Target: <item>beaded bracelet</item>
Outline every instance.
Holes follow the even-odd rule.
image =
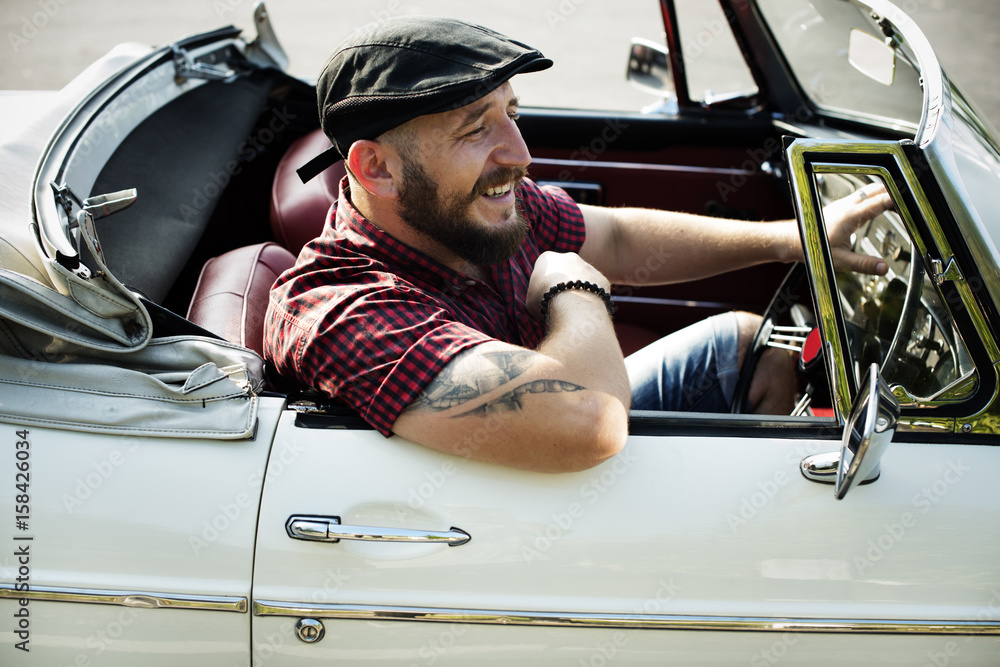
[[[588,291],[596,294],[601,297],[610,316],[614,316],[614,306],[611,296],[605,289],[598,285],[587,281],[575,280],[577,281],[563,282],[559,283],[551,287],[542,297],[540,306],[540,310],[543,321],[547,321],[548,315],[549,303],[556,294],[573,289]]]

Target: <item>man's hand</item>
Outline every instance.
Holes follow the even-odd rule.
[[[541,299],[550,288],[559,283],[578,280],[597,284],[610,293],[611,287],[609,280],[599,271],[575,253],[560,253],[548,251],[541,254],[536,261],[529,283],[526,296],[526,306],[529,313],[536,317],[540,317]]]
[[[893,201],[882,183],[873,183],[850,195],[826,206],[823,213],[835,268],[839,270],[847,270],[867,274],[884,275],[888,269],[887,263],[879,258],[854,252],[851,248],[851,235],[864,223],[892,208]]]

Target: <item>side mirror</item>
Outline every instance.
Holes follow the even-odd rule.
[[[800,465],[801,472],[809,480],[835,484],[835,496],[838,500],[844,498],[850,489],[859,484],[866,484],[874,481],[880,476],[880,461],[894,434],[900,413],[899,404],[879,371],[877,364],[873,363],[852,408],[844,430],[841,451],[814,455],[803,460]]]
[[[849,489],[857,483],[876,479],[880,473],[880,460],[892,439],[900,414],[899,405],[878,369],[878,365],[873,363],[856,401],[852,408],[845,428],[835,486],[835,496],[838,500],[844,498]]]
[[[669,66],[668,50],[663,46],[642,38],[633,38],[630,49],[626,78],[632,85],[645,92],[660,96],[664,99],[661,103],[642,111],[646,112],[677,113],[678,108],[673,79]]]

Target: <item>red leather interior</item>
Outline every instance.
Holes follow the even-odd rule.
[[[231,342],[248,347],[262,355],[263,324],[268,302],[268,292],[278,276],[295,263],[295,255],[275,243],[268,242],[235,249],[210,260],[204,265],[187,314],[187,319]]]
[[[279,162],[272,185],[270,218],[272,231],[277,242],[296,255],[303,246],[321,233],[329,208],[339,195],[339,183],[346,172],[342,160],[303,185],[296,172],[298,168],[331,146],[329,140],[319,129],[300,138],[293,143]]]
[[[656,341],[661,337],[658,333],[644,327],[627,323],[616,322],[614,325],[616,336],[624,356],[627,356]]]

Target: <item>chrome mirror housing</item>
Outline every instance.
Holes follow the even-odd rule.
[[[841,452],[827,452],[806,457],[800,464],[800,470],[807,479],[818,482],[835,484],[835,495],[838,500],[844,498],[849,489],[858,484],[865,484],[876,481],[880,474],[880,461],[894,434],[900,413],[899,404],[879,371],[877,364],[872,363],[844,429]]]
[[[678,109],[673,78],[669,66],[669,52],[664,46],[642,38],[633,38],[631,45],[626,74],[627,80],[638,89],[662,97],[662,102],[646,108],[643,112],[659,112],[676,114]]]
[[[835,498],[842,499],[855,484],[874,480],[880,473],[880,461],[894,434],[900,413],[899,405],[879,371],[878,365],[873,363],[852,408],[844,430],[835,486]]]

